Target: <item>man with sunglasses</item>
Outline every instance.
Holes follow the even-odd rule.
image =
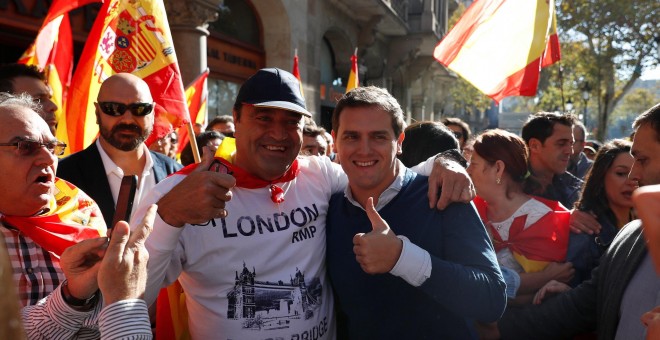
[[[138,175],[138,184],[134,199],[134,205],[161,180],[182,167],[167,156],[149,150],[144,142],[153,130],[155,105],[148,86],[143,80],[136,76],[126,73],[119,73],[108,78],[102,84],[95,104],[97,121],[100,132],[99,138],[87,148],[60,161],[58,176],[76,185],[91,196],[98,204],[106,221],[112,221],[122,178],[127,175]]]
[[[29,339],[99,339],[100,333],[117,338],[150,338],[151,333],[146,304],[139,299],[144,290],[146,255],[143,244],[150,231],[155,213],[155,206],[129,238],[129,228],[124,221],[118,224],[110,245],[105,235],[106,229],[97,206],[89,197],[72,185],[55,177],[58,156],[62,154],[66,145],[54,138],[47,124],[36,112],[37,106],[29,95],[16,96],[0,92],[0,164],[5,170],[0,173],[0,241],[4,244],[0,248],[7,253],[11,268],[0,268],[12,278],[21,304],[24,330]]]
[[[190,334],[194,339],[335,339],[334,301],[325,270],[325,222],[330,196],[345,189],[347,180],[340,167],[325,157],[298,157],[302,143],[303,117],[312,117],[306,106],[298,81],[291,73],[275,68],[267,68],[259,71],[241,86],[234,107],[236,152],[227,159],[210,159],[208,151],[196,171],[187,168],[158,184],[137,210],[133,218],[140,218],[149,202],[158,202],[159,210],[152,237],[146,244],[150,253],[148,285],[145,300],[153,303],[160,288],[178,279],[185,292]],[[201,189],[195,178],[210,166],[211,170],[231,175],[224,175],[225,191]],[[470,187],[457,185],[454,193],[448,179],[442,190],[441,207],[447,206],[449,198],[471,200]],[[436,190],[429,194],[431,207],[436,205],[438,185],[430,185]],[[434,163],[432,159],[423,166],[427,175]],[[226,206],[221,202],[231,199]]]
[[[47,122],[52,134],[55,134],[57,122],[55,113],[59,107],[52,101],[52,89],[48,86],[45,74],[33,65],[27,65],[15,63],[0,65],[0,92],[5,92],[15,94],[27,93],[32,99],[40,105],[37,111],[43,119]]]

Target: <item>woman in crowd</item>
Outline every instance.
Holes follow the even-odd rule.
[[[565,262],[569,231],[568,221],[571,214],[557,202],[529,196],[523,192],[523,185],[529,178],[526,145],[520,137],[503,130],[491,130],[483,133],[474,140],[474,150],[468,171],[478,192],[474,202],[484,223],[491,234],[500,265],[518,272],[520,276],[520,286],[515,297],[509,301],[510,305],[530,303],[537,290],[553,279],[562,282],[569,282],[573,275],[573,269],[570,263]]]
[[[580,197],[574,207],[579,210],[592,213],[597,219],[601,227],[600,233],[591,235],[583,233],[579,234],[572,233],[568,255],[575,265],[576,275],[572,285],[574,286],[590,278],[591,270],[598,265],[598,260],[610,244],[620,228],[635,218],[632,199],[632,193],[638,186],[635,181],[629,180],[628,175],[635,159],[630,154],[631,142],[620,139],[616,139],[607,143],[600,148],[590,169],[585,178],[585,182]]]

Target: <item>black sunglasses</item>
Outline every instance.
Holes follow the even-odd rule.
[[[0,146],[11,146],[16,147],[18,151],[21,156],[29,156],[34,154],[38,150],[42,147],[46,147],[47,150],[56,156],[60,156],[64,154],[65,149],[67,145],[65,143],[58,141],[44,142],[40,142],[32,140],[19,140],[21,141],[10,143],[0,143]]]
[[[112,102],[97,102],[102,112],[108,115],[117,117],[121,116],[125,113],[127,109],[130,111],[133,116],[145,116],[149,114],[153,111],[154,105],[153,103],[135,103],[127,104]]]

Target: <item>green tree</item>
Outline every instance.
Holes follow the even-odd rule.
[[[613,0],[559,0],[558,23],[562,48],[564,75],[568,74],[567,69],[571,70],[572,77],[578,76],[578,80],[566,79],[564,85],[572,87],[574,92],[580,93],[580,82],[590,82],[597,115],[597,137],[602,140],[605,135],[609,118],[617,105],[641,75],[642,71],[659,66],[657,46],[660,32],[658,23],[660,4],[657,0],[631,0],[627,1]],[[566,60],[576,58],[572,61]]]
[[[655,94],[648,89],[642,88],[635,88],[627,94],[613,112],[610,118],[610,121],[621,118],[626,118],[630,116],[637,116],[657,103],[660,99],[655,96]]]

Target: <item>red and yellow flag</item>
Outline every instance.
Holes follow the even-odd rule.
[[[189,120],[182,82],[164,5],[162,0],[121,1],[117,0],[108,0],[103,5],[93,26],[74,75],[69,97],[69,101],[77,104],[67,109],[66,120],[70,152],[80,151],[91,143],[97,135],[99,129],[96,123],[94,105],[101,83],[111,75],[122,72],[131,73],[143,79],[149,85],[153,99],[156,103],[156,120],[160,116],[164,117],[176,128]]]
[[[510,226],[508,239],[504,240],[497,229],[490,222],[488,218],[488,203],[478,196],[473,201],[476,208],[481,218],[493,239],[493,243],[496,253],[505,248],[509,248],[517,262],[521,265],[525,273],[529,273],[541,271],[551,262],[562,262],[566,260],[570,230],[569,226],[570,212],[558,202],[537,197],[533,198],[549,207],[550,211],[537,221],[526,227],[527,215],[516,216]]]
[[[299,81],[300,91],[304,99],[304,94],[302,82],[299,70],[299,60],[297,50],[296,48],[294,55],[292,73],[298,80]]]
[[[209,68],[202,73],[186,88],[185,92],[187,105],[190,113],[190,118],[191,122],[200,124],[204,127],[208,122],[208,116],[207,105],[208,93],[206,83],[209,73]],[[185,146],[188,144],[189,136],[186,126],[182,126],[179,130],[179,141],[177,154],[180,154]]]
[[[59,256],[68,247],[86,239],[106,236],[107,228],[99,207],[90,197],[72,184],[56,177],[55,182],[55,191],[53,197],[50,201],[48,211],[36,216],[14,216],[2,215],[0,219],[4,222],[10,224],[29,237],[46,250]]]
[[[51,5],[44,21],[33,44],[23,54],[18,61],[19,63],[36,66],[45,72],[48,84],[53,92],[52,100],[58,107],[56,114],[57,122],[62,122],[63,114],[66,110],[66,101],[67,91],[70,84],[73,67],[73,41],[68,12],[74,9],[101,0],[55,0]],[[58,127],[57,139],[68,143],[66,131]],[[65,128],[66,123],[58,125]]]
[[[556,62],[561,58],[557,34],[555,0],[478,0],[473,3],[457,23],[435,49],[434,56],[438,61],[459,75],[497,102],[506,97],[515,95],[534,96],[537,89],[540,69]]]
[[[359,87],[359,77],[358,68],[357,51],[357,47],[355,51],[355,52],[351,57],[351,69],[346,87],[346,93],[347,93],[353,89]]]

